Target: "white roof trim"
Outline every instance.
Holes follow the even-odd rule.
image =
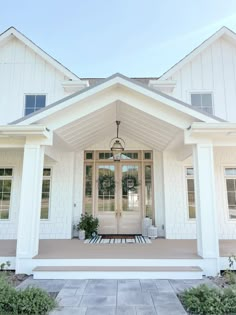
[[[214,123],[207,123],[199,122],[195,122],[190,126],[189,130],[190,132],[195,134],[196,133],[200,134],[202,133],[206,133],[206,132],[215,134],[216,132],[219,133],[236,133],[236,123],[221,122],[220,124]]]
[[[218,39],[224,35],[228,37],[236,43],[236,34],[231,30],[224,26],[224,27],[221,28],[215,33],[203,42],[196,48],[188,54],[182,59],[163,74],[159,79],[162,80],[168,79],[170,77],[176,72],[181,69],[184,65],[190,61],[214,42]]]
[[[33,42],[20,32],[16,29],[13,27],[11,27],[1,34],[0,35],[0,42],[6,39],[12,35],[13,35],[40,56],[46,61],[70,79],[75,80],[80,80],[78,76],[77,76],[72,72],[55,59],[48,54]],[[81,79],[81,83],[83,82]]]
[[[126,87],[131,90],[135,91],[162,103],[163,103],[172,108],[197,119],[202,121],[209,122],[216,122],[222,121],[221,119],[204,113],[192,108],[192,106],[170,96],[149,87],[145,86],[130,79],[120,74],[115,74],[104,81],[100,83],[95,86],[87,88],[58,101],[26,117],[24,117],[11,123],[12,124],[18,124],[23,125],[36,123],[46,117],[77,102],[81,101],[100,92],[105,90],[114,86],[121,86]]]
[[[41,125],[3,125],[5,126],[0,126],[0,137],[3,136],[27,136],[38,135],[46,137],[44,138],[49,138],[50,132],[45,126]]]

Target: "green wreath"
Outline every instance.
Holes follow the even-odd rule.
[[[139,185],[137,177],[132,175],[127,175],[122,177],[122,187],[123,195],[125,195],[129,192],[127,191],[135,191],[137,186]]]
[[[115,183],[114,176],[104,175],[100,175],[99,178],[98,189],[99,187],[99,195],[107,194],[114,195],[115,193]]]

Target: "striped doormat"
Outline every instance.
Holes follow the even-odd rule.
[[[85,240],[84,243],[89,244],[150,244],[151,242],[151,240],[147,237],[141,236],[137,235],[139,236],[135,236],[126,238],[121,237],[121,238],[114,237],[109,238],[101,236],[99,236]]]

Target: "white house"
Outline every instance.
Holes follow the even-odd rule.
[[[39,278],[124,277],[196,278],[204,275],[214,275],[227,266],[227,256],[236,252],[236,34],[224,27],[213,35],[159,78],[128,78],[118,73],[106,79],[79,78],[18,31],[12,27],[0,35],[0,239],[0,261],[10,260],[17,273],[32,273]],[[161,239],[153,240],[151,244],[109,244],[91,245],[73,239],[73,225],[85,210],[100,219],[99,234],[141,234],[142,219],[146,216],[151,217]],[[112,138],[116,137],[116,121],[120,121],[119,136],[126,143],[120,161],[114,161],[110,148]]]

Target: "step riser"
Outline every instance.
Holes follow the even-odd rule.
[[[140,267],[149,266],[156,266],[154,267],[163,266],[169,267],[182,266],[199,266],[201,267],[205,260],[201,259],[171,259],[32,259],[32,268],[35,268],[37,266],[109,266],[136,266]]]
[[[98,272],[94,271],[84,272],[63,271],[53,272],[47,272],[39,271],[41,272],[34,271],[33,276],[34,279],[202,279],[202,272],[144,272],[124,272],[126,271],[118,272]]]

